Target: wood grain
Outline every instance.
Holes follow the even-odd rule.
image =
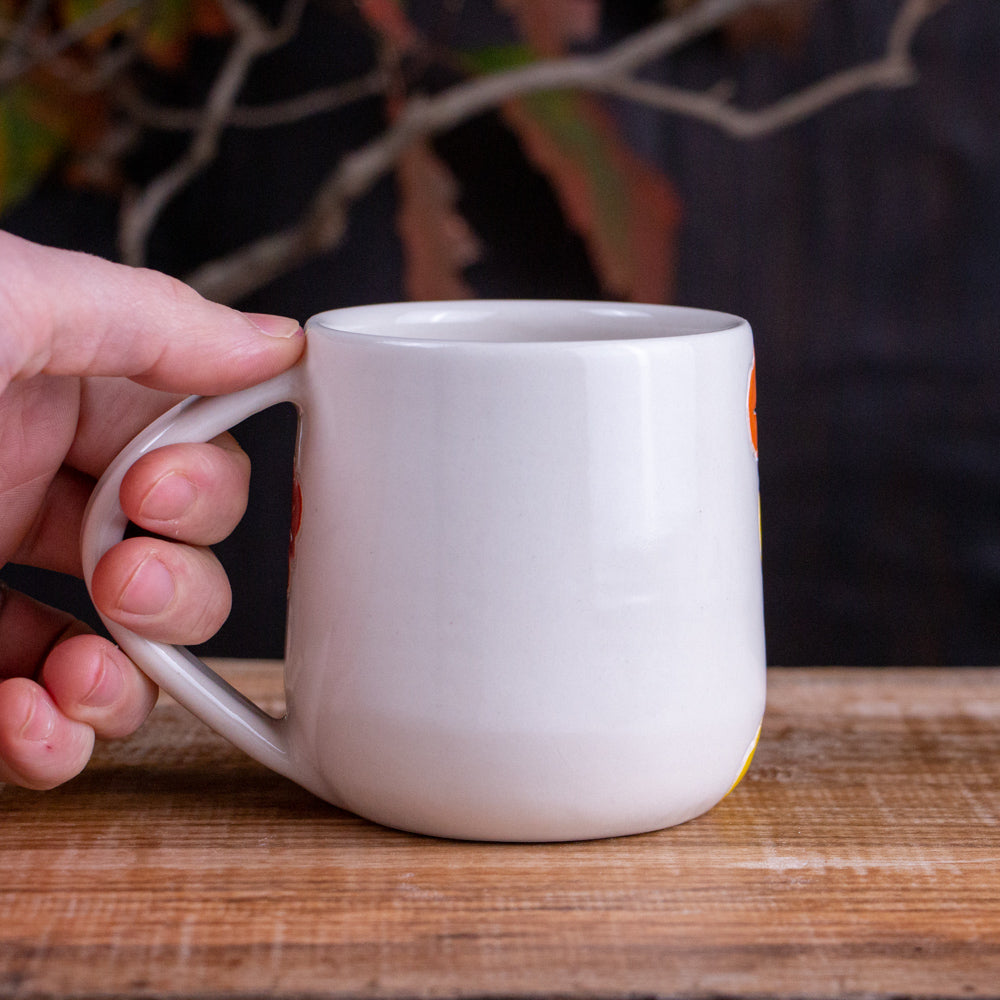
[[[454,843],[393,832],[333,809],[243,757],[165,698],[137,736],[102,748],[85,774],[59,791],[40,794],[1,785],[0,994],[4,998],[75,997],[624,997],[984,997],[1000,995],[1000,670],[774,670],[770,674],[769,708],[757,760],[739,789],[707,816],[674,830],[612,841],[536,846]],[[223,663],[224,672],[270,710],[280,705],[280,668],[271,664]]]

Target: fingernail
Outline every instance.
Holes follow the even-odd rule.
[[[160,478],[152,487],[142,502],[139,512],[141,518],[156,521],[171,521],[179,519],[192,507],[197,496],[197,489],[190,479],[179,473],[171,472]]]
[[[99,675],[92,688],[82,700],[82,704],[90,707],[101,708],[113,705],[120,697],[124,689],[124,679],[118,665],[108,656],[102,655]]]
[[[245,318],[262,333],[273,338],[290,339],[303,331],[297,320],[291,318],[266,314],[244,313]]]
[[[148,616],[155,615],[163,611],[171,602],[175,594],[175,586],[172,576],[166,566],[155,556],[151,555],[146,557],[133,574],[121,596],[118,604],[119,610],[129,614]]]
[[[43,741],[50,737],[55,727],[56,719],[55,711],[48,699],[41,691],[37,691],[34,695],[31,709],[27,718],[21,728],[20,735],[23,739],[30,741]]]

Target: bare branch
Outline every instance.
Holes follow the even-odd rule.
[[[626,74],[646,65],[654,59],[671,54],[694,39],[713,31],[735,14],[749,8],[768,6],[783,2],[783,0],[702,0],[680,14],[666,19],[624,40],[608,51],[594,58],[602,65],[598,75],[605,77]]]
[[[21,38],[16,32],[9,39],[8,46],[5,50],[3,64],[0,68],[0,86],[13,82],[38,66],[54,60],[69,48],[85,39],[94,32],[114,22],[137,8],[152,2],[152,0],[108,0],[42,43],[33,43],[27,33]]]
[[[122,212],[119,235],[123,260],[134,265],[144,264],[148,238],[160,215],[168,203],[215,158],[220,136],[231,113],[236,99],[254,62],[263,54],[286,43],[294,35],[306,0],[289,0],[278,28],[271,29],[252,7],[240,0],[224,0],[223,5],[238,34],[212,86],[197,129],[185,155],[153,180],[135,197],[129,200]]]
[[[289,99],[256,106],[234,105],[224,124],[228,127],[246,129],[265,129],[301,121],[317,115],[340,110],[351,104],[385,92],[389,80],[384,70],[378,68],[366,75],[334,85],[318,89]],[[164,131],[195,131],[203,125],[204,109],[193,109],[162,107],[147,102],[137,93],[133,91],[119,95],[119,103],[136,123]]]
[[[906,0],[890,32],[885,54],[881,57],[831,75],[762,109],[749,110],[733,105],[728,94],[712,92],[702,93],[628,77],[613,77],[605,81],[596,81],[593,88],[647,106],[701,120],[718,127],[738,139],[758,138],[806,120],[825,108],[856,94],[869,90],[899,88],[911,85],[916,79],[916,69],[911,59],[910,46],[917,29],[948,0]]]
[[[927,20],[936,12],[947,4],[951,0],[907,0],[900,9],[890,29],[887,45],[887,56],[908,62],[910,61],[910,50],[916,34]]]
[[[709,122],[742,139],[759,136],[801,120],[853,94],[869,89],[906,86],[916,78],[909,49],[917,31],[947,0],[904,0],[890,31],[884,56],[829,77],[764,109],[748,111],[732,104],[728,93],[718,88],[700,94],[636,79],[629,75],[655,58],[662,57],[719,26],[736,11],[774,0],[704,0],[682,14],[658,23],[602,53],[549,60],[464,82],[430,98],[412,98],[387,132],[342,159],[319,188],[306,214],[297,224],[201,267],[186,279],[208,297],[232,302],[258,289],[312,255],[333,248],[344,234],[349,206],[391,170],[402,152],[415,140],[439,134],[514,97],[536,92],[570,88],[615,95],[667,111]]]

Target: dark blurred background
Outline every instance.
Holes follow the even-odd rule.
[[[734,312],[750,319],[756,338],[768,661],[777,664],[1000,664],[1000,2],[951,0],[922,28],[913,47],[920,78],[912,87],[857,95],[767,138],[738,141],[705,124],[618,102],[606,105],[630,148],[667,180],[679,207],[664,300]],[[477,240],[477,251],[460,271],[468,292],[478,296],[598,298],[610,293],[549,177],[531,161],[506,117],[491,112],[438,138],[433,151],[455,176],[459,209]],[[148,263],[176,275],[294,219],[333,160],[385,128],[385,101],[375,97],[338,112],[262,132],[226,130],[218,159],[172,205],[154,232]],[[800,12],[714,32],[648,69],[647,76],[700,91],[726,79],[746,106],[759,106],[882,50],[898,2],[808,2]],[[252,419],[235,432],[255,461],[252,507],[239,532],[217,549],[236,583],[234,615],[204,653],[243,656],[282,655],[289,485],[295,414],[287,406]],[[355,205],[344,242],[238,303],[242,308],[306,317],[323,309],[410,297],[414,289],[399,228],[400,184],[389,177]],[[310,4],[297,38],[258,64],[240,98],[250,105],[352,78],[372,67],[379,43],[348,4]],[[117,201],[113,195],[72,186],[55,175],[0,217],[0,226],[37,241],[116,257]],[[407,13],[441,50],[517,38],[511,4],[422,2]],[[166,103],[197,105],[222,53],[221,41],[196,43],[183,73],[150,74],[146,86]],[[661,3],[605,2],[593,48],[617,40],[661,15]],[[87,617],[88,603],[78,584],[9,566],[3,578]],[[130,156],[127,169],[137,183],[156,174],[182,149],[183,136],[153,131]],[[461,75],[453,60],[428,58],[414,70],[411,83],[436,90]]]

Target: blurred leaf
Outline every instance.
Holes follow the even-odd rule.
[[[675,247],[681,212],[680,201],[668,179],[631,152],[612,120],[591,97],[570,90],[532,93],[509,103],[504,116],[515,130],[529,158],[546,174],[559,195],[567,221],[584,239],[599,277],[608,294],[645,301],[668,300],[673,288]],[[472,72],[491,73],[527,65],[537,60],[535,50],[529,43],[487,47],[462,54],[465,64]]]
[[[106,20],[97,19],[98,25],[86,36],[81,47],[92,52],[101,49],[120,32],[135,22],[138,16],[137,11],[133,10],[110,17]],[[108,4],[110,0],[60,0],[57,6],[58,20],[53,26],[56,31],[97,15],[100,10]]]
[[[418,34],[405,11],[405,4],[399,0],[356,0],[359,11],[370,26],[401,52],[410,48],[418,40]]]
[[[107,96],[100,91],[92,92],[78,83],[94,73],[108,53],[108,48],[122,32],[141,32],[137,42],[146,60],[164,70],[182,66],[194,36],[219,34],[232,30],[217,0],[161,0],[113,17],[101,24],[100,12],[110,0],[55,0],[39,29],[52,37],[84,19],[96,18],[94,27],[80,43],[60,52],[58,73],[50,72],[44,63],[32,69],[29,75],[0,89],[0,214],[26,195],[63,158],[69,168],[64,179],[70,184],[95,183],[93,172],[79,168],[87,154],[97,146],[109,127]],[[27,5],[21,0],[0,0],[6,19],[16,21]]]
[[[464,279],[463,271],[480,258],[480,248],[477,238],[457,209],[458,185],[445,164],[433,152],[428,143],[415,143],[401,155],[397,170],[397,180],[399,193],[398,228],[404,250],[406,290],[410,298],[427,300],[440,299],[461,299],[473,297],[474,292]]]
[[[195,16],[195,0],[158,0],[154,7],[154,13],[148,28],[143,36],[142,47],[143,54],[155,65],[164,68],[176,68],[183,63],[189,41],[194,32]]]
[[[30,83],[22,82],[0,91],[0,213],[28,194],[40,178],[47,172],[58,155],[65,149],[72,130],[72,123],[60,110],[56,108]]]
[[[505,115],[519,136],[527,156],[548,176],[559,196],[567,222],[584,238],[593,266],[607,294],[620,298],[648,302],[668,301],[673,293],[677,239],[681,217],[681,202],[668,178],[636,155],[623,140],[612,117],[587,95],[569,92],[530,95],[510,104]]]
[[[172,69],[182,65],[192,38],[198,35],[215,35],[228,31],[230,26],[223,10],[215,0],[156,0],[110,19],[87,36],[84,45],[93,52],[103,49],[121,32],[141,30],[139,44],[144,57],[159,68]],[[60,0],[59,8],[63,26],[69,25],[91,16],[108,4],[111,0]]]
[[[101,7],[108,0],[62,0],[59,5],[62,23],[67,24],[75,23],[88,16]]]

